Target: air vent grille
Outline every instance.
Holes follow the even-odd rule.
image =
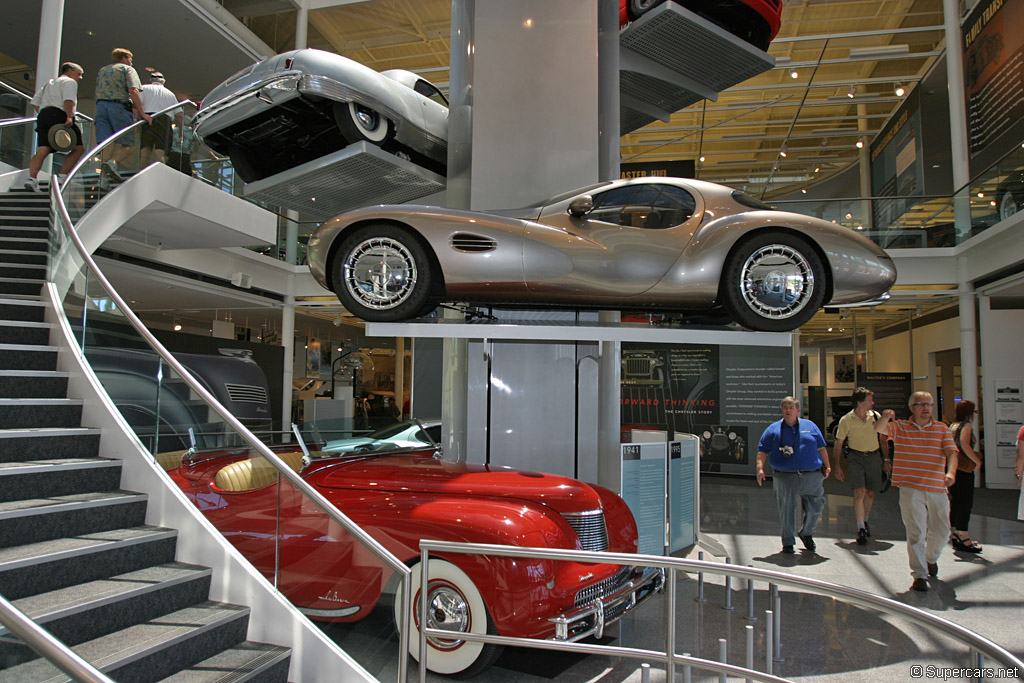
[[[450,239],[450,244],[453,249],[464,252],[471,253],[487,252],[496,249],[497,245],[494,239],[473,234],[467,233],[454,233]]]
[[[248,403],[265,404],[269,401],[266,387],[226,383],[225,385],[230,399],[235,402]]]

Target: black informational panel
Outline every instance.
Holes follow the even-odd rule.
[[[912,391],[912,379],[910,373],[894,373],[868,372],[860,375],[859,380],[862,386],[874,392],[875,410],[880,412],[886,409],[894,409],[898,418],[908,418],[910,414],[908,405],[908,401]]]
[[[621,413],[622,433],[627,434],[634,429],[666,430],[671,441],[681,434],[694,434],[701,440],[701,469],[708,471],[753,475],[757,444],[766,426],[781,417],[779,406],[782,398],[793,393],[793,360],[791,347],[680,344],[676,345],[623,342],[621,357]]]

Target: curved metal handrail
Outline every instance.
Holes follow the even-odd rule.
[[[420,546],[425,558],[432,551],[451,553],[488,555],[523,558],[541,558],[588,563],[606,563],[654,567],[672,571],[687,570],[761,581],[798,588],[807,592],[832,598],[840,598],[849,603],[908,619],[920,626],[937,631],[967,645],[976,651],[1008,667],[1015,667],[1020,679],[1024,681],[1024,662],[1003,647],[973,631],[926,611],[897,601],[860,590],[813,578],[792,576],[773,570],[699,560],[635,554],[519,547],[500,545],[427,540],[421,540]],[[534,642],[530,639],[511,639],[506,637],[461,633],[459,638],[480,642],[511,644],[530,646],[541,644],[547,648],[556,648],[547,641]],[[429,635],[448,636],[451,632],[427,628],[421,630],[421,639]],[[566,649],[575,649],[572,643],[558,643]],[[708,667],[725,672],[726,668]],[[646,656],[654,651],[643,651]]]
[[[7,119],[0,120],[0,128],[7,127],[29,123],[36,123],[36,117],[32,117],[23,117],[19,118]]]
[[[26,100],[31,100],[32,96],[0,80],[0,88],[2,88],[10,93],[15,94],[21,97]]]
[[[0,594],[0,622],[14,635],[22,640],[27,646],[46,659],[76,682],[85,683],[114,683],[114,681],[101,672],[33,621]]]
[[[300,476],[257,437],[211,394],[154,336],[103,274],[78,234],[63,198],[59,181],[55,178],[50,188],[54,205],[59,213],[66,233],[90,273],[108,293],[116,306],[136,331],[203,401],[207,404],[261,456],[278,470],[279,474],[315,503],[330,519],[366,546],[383,562],[402,577],[404,601],[410,600],[412,570],[365,531],[353,522]],[[401,628],[400,633],[399,679],[404,682],[408,648],[408,628]],[[92,156],[114,142],[129,129],[139,127],[145,121],[140,121],[113,134],[92,150]],[[160,115],[194,103],[185,100],[152,115]],[[68,174],[67,183],[87,160],[84,156]]]

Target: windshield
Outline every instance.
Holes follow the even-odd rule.
[[[732,198],[740,204],[752,208],[762,210],[773,210],[775,208],[751,196],[739,191],[732,191]]]
[[[411,421],[403,421],[385,427],[367,436],[367,438],[378,440],[385,440],[397,435],[405,431],[415,423]]]

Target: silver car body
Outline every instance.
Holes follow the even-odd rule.
[[[836,306],[863,303],[884,296],[897,277],[893,261],[881,248],[855,231],[818,218],[776,210],[754,210],[734,199],[732,188],[696,180],[671,178],[616,180],[557,197],[539,206],[513,211],[480,212],[411,205],[369,207],[347,212],[323,224],[308,241],[310,271],[322,286],[334,290],[331,270],[332,245],[348,230],[369,223],[400,223],[421,235],[436,256],[443,274],[445,298],[453,301],[621,308],[661,308],[691,311],[713,309],[718,302],[723,265],[736,241],[757,231],[790,232],[809,238],[817,247],[830,277],[823,304]],[[632,228],[568,213],[572,201],[589,194],[596,200],[601,193],[629,184],[671,184],[692,194],[696,204],[691,217],[681,224],[663,229]]]
[[[228,128],[298,97],[319,97],[331,102],[354,102],[378,111],[395,125],[395,141],[444,164],[447,160],[447,107],[416,91],[417,85],[424,91],[437,90],[429,82],[408,71],[392,70],[379,73],[359,63],[336,54],[313,49],[303,49],[280,54],[246,68],[227,79],[204,98],[196,117],[195,132],[205,141]]]

